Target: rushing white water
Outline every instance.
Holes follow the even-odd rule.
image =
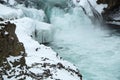
[[[69,13],[64,13],[64,11],[58,8],[54,8],[52,9],[51,22],[56,29],[55,38],[52,44],[51,45],[53,49],[57,52],[65,59],[73,63],[78,67],[81,72],[81,73],[83,76],[83,80],[120,80],[120,50],[120,38],[116,36],[109,36],[108,31],[106,30],[101,29],[102,26],[94,26],[89,19],[84,13],[81,8],[75,8]]]

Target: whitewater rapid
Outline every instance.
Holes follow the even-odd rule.
[[[104,30],[103,26],[95,25],[92,24],[90,20],[84,13],[81,8],[75,8],[67,13],[65,13],[62,9],[58,8],[54,8],[52,9],[51,18],[51,22],[55,29],[54,41],[52,42],[50,46],[57,52],[60,53],[58,54],[64,58],[64,59],[69,61],[73,63],[78,67],[80,71],[83,76],[83,80],[120,80],[120,39],[118,36],[110,36],[110,35],[108,30]]]

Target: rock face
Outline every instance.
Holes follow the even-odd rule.
[[[118,0],[97,0],[97,3],[100,4],[108,4],[108,7],[104,9],[104,12],[102,14],[107,24],[109,24],[110,27],[111,23],[113,27],[118,27],[119,27],[120,23],[120,1]],[[114,26],[113,25],[114,23]]]
[[[3,4],[6,2],[4,0],[0,0],[0,3]]]
[[[0,72],[1,78],[0,80],[4,77],[2,76],[8,76],[6,77],[11,78],[16,75],[16,78],[22,76],[24,73],[25,75],[25,71],[24,68],[26,67],[24,55],[23,57],[24,53],[25,55],[25,50],[22,43],[19,42],[17,37],[15,33],[15,29],[16,27],[15,25],[10,23],[11,22],[8,22],[4,23],[0,23]],[[24,77],[20,78],[18,79],[23,79]]]
[[[99,4],[103,3],[101,4],[108,4],[108,7],[105,9],[110,10],[112,10],[120,6],[120,1],[118,0],[97,0],[98,5]]]

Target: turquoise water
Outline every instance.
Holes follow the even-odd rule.
[[[53,8],[52,10],[51,21],[52,25],[55,27],[55,31],[54,40],[51,44],[51,46],[55,51],[59,53],[59,55],[63,57],[64,59],[69,61],[76,65],[80,71],[83,76],[83,80],[120,80],[120,38],[117,36],[110,36],[110,31],[106,30],[102,28],[104,26],[97,25],[93,25],[90,20],[84,13],[81,8],[74,8],[72,12],[66,13],[61,9],[57,8]]]

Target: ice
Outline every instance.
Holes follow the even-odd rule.
[[[36,36],[35,39],[40,43],[49,43],[53,41],[54,32],[54,28],[49,24],[44,23],[40,23],[39,25],[39,22],[36,26],[36,34],[34,32],[35,37]],[[42,26],[39,26],[40,25]]]
[[[10,5],[14,5],[15,4],[15,0],[8,0]]]
[[[28,17],[32,19],[40,21],[44,21],[45,15],[44,11],[43,10],[39,10],[31,8],[18,7],[18,9],[8,7],[0,4],[1,11],[0,16],[2,18],[4,18],[4,20],[13,20],[25,17]]]
[[[39,42],[40,43],[48,43],[52,41],[53,41],[53,35],[54,37],[53,31],[53,27],[49,24],[37,21],[33,20],[29,18],[22,18],[14,21],[17,26],[20,27],[21,27],[21,34],[23,31],[24,35],[28,35]],[[20,32],[18,35],[19,36],[20,35],[21,36]]]
[[[27,17],[31,18],[35,20],[42,21],[44,21],[45,15],[44,11],[43,10],[39,10],[31,8],[22,8],[23,14],[26,18]]]
[[[0,11],[0,16],[2,19],[3,17],[5,21],[6,20],[9,19],[7,20],[17,18],[17,11],[9,7],[5,6],[1,4],[0,3],[1,13]]]
[[[44,1],[51,5],[58,4],[63,4],[67,1],[65,0],[56,0],[58,1],[54,0],[48,0]]]
[[[116,22],[114,21],[112,22],[106,22],[108,23],[118,25],[120,25],[120,22]]]
[[[9,34],[6,30],[5,33],[5,35],[8,35]]]

